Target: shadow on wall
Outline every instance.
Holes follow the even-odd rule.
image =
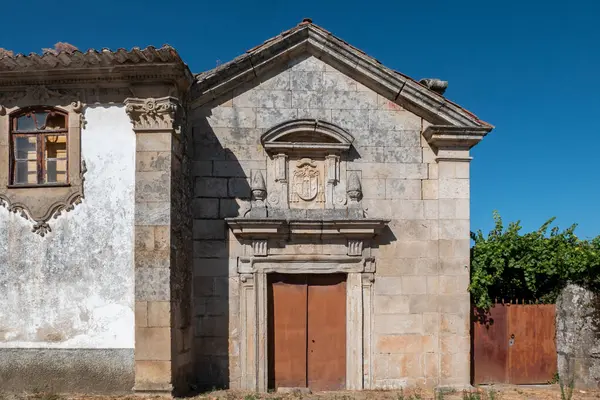
[[[239,216],[240,204],[250,199],[250,188],[247,175],[232,151],[222,145],[214,131],[203,117],[194,122],[193,130],[194,152],[193,159],[194,197],[192,201],[193,229],[193,312],[195,327],[193,348],[195,357],[194,370],[198,390],[208,390],[226,388],[230,387],[230,379],[235,379],[236,371],[230,364],[229,339],[237,340],[236,331],[229,332],[230,315],[238,315],[239,303],[237,296],[237,276],[234,265],[229,267],[230,245],[238,242],[232,237],[233,242],[229,241],[229,230],[223,218]],[[234,346],[231,350],[232,359],[240,358],[235,349],[240,346]]]

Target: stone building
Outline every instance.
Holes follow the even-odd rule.
[[[194,388],[230,387],[264,391],[272,387],[309,387],[314,390],[396,388],[408,385],[465,386],[470,381],[469,296],[469,152],[493,127],[442,96],[447,83],[433,79],[416,81],[387,67],[307,20],[218,68],[194,76],[173,48],[51,53],[0,57],[0,204],[0,333],[0,384],[2,389],[104,392],[184,392]]]

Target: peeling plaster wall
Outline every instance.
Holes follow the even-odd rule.
[[[133,271],[135,136],[123,107],[111,106],[107,107],[90,107],[85,110],[86,127],[82,132],[82,156],[87,166],[84,191],[85,199],[71,211],[49,221],[52,231],[45,238],[31,232],[31,222],[0,207],[0,325],[0,348],[134,349],[134,286]]]

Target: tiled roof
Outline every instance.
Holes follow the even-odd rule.
[[[0,57],[0,72],[19,71],[34,71],[58,69],[96,67],[109,67],[117,65],[136,64],[156,64],[167,63],[184,65],[183,61],[175,49],[167,44],[159,48],[150,46],[143,49],[135,48],[130,50],[120,49],[113,51],[108,49],[96,50],[92,49],[84,52],[78,50],[71,52],[62,51],[58,53],[46,52],[42,55],[34,53],[27,55],[20,54],[14,55],[6,54]]]

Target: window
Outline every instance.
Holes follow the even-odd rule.
[[[67,164],[68,117],[66,113],[50,108],[36,108],[23,111],[11,117],[11,156],[10,185],[21,186],[59,185],[68,183]]]

